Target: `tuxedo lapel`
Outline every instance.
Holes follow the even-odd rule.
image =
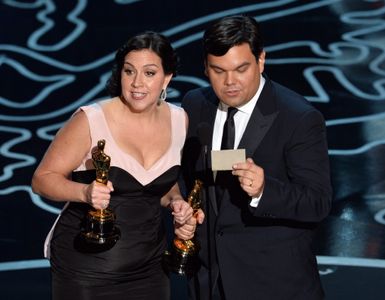
[[[264,86],[260,96],[250,118],[244,133],[240,141],[238,148],[241,149],[246,149],[246,157],[252,157],[257,148],[272,125],[279,112],[276,108],[276,103],[273,86],[271,81],[267,78]]]
[[[262,140],[272,125],[275,119],[279,112],[276,112],[266,116],[262,115],[257,106],[256,106],[249,121],[238,147],[240,149],[246,149],[246,157],[251,157],[256,150]]]

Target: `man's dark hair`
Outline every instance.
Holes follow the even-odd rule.
[[[258,22],[252,17],[240,15],[224,17],[212,24],[204,33],[203,42],[204,60],[207,61],[207,56],[210,54],[216,56],[222,56],[226,54],[230,48],[246,43],[249,45],[254,56],[258,59],[263,50],[263,40]]]
[[[121,73],[124,63],[124,59],[127,54],[132,51],[137,51],[145,49],[151,50],[160,57],[163,69],[166,75],[172,74],[176,75],[178,63],[178,58],[168,39],[160,33],[150,31],[146,31],[132,37],[117,50],[115,57],[111,76],[107,82],[106,88],[111,97],[121,96]]]

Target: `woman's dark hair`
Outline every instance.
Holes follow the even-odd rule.
[[[127,54],[132,51],[136,51],[146,49],[153,51],[160,57],[163,69],[166,75],[172,74],[176,76],[178,62],[178,58],[168,39],[164,36],[162,34],[150,31],[146,31],[132,37],[123,45],[117,50],[115,57],[111,76],[107,82],[106,87],[109,94],[113,97],[121,95],[121,73],[124,63],[124,59]]]
[[[237,15],[223,18],[212,24],[204,33],[203,42],[204,60],[207,61],[207,56],[210,54],[216,56],[222,56],[226,54],[230,48],[246,43],[250,46],[252,52],[257,60],[263,50],[263,40],[258,23],[254,18],[247,16]]]

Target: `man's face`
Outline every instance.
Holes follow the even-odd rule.
[[[248,102],[257,92],[260,82],[260,74],[264,71],[265,55],[263,51],[257,61],[251,50],[249,44],[245,43],[240,45],[230,48],[226,54],[221,56],[208,55],[206,64],[205,71],[218,98],[224,103],[230,106],[237,107],[241,106]]]

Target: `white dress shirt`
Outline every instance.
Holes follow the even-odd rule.
[[[265,83],[265,79],[260,75],[260,84],[258,89],[256,93],[250,101],[243,105],[239,107],[237,107],[238,111],[234,116],[235,130],[235,136],[234,149],[237,149],[240,141],[243,135],[249,120],[256,104],[258,100],[262,90]],[[228,105],[220,102],[217,109],[213,132],[212,150],[220,150],[222,137],[223,133],[223,127],[226,120],[227,116]],[[250,206],[257,207],[262,194],[258,197],[251,198]]]

